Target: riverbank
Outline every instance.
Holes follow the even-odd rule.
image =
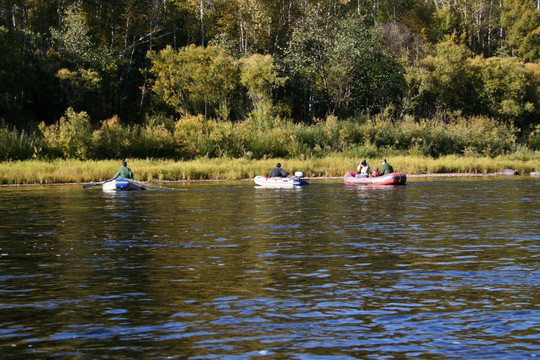
[[[126,159],[134,174],[135,180],[152,182],[183,181],[206,181],[252,179],[255,175],[268,174],[277,162],[281,162],[283,169],[289,173],[303,170],[308,178],[341,178],[346,172],[355,170],[360,160],[337,155],[321,158],[297,159],[264,159],[260,160],[223,158],[217,159],[204,158],[191,161],[182,161],[151,159]],[[540,154],[536,154],[499,156],[495,158],[448,156],[436,158],[405,156],[395,156],[386,158],[396,171],[405,172],[409,177],[422,176],[471,176],[502,175],[505,168],[526,175],[540,170]],[[107,160],[99,161],[58,160],[52,161],[28,160],[26,161],[0,162],[0,185],[81,183],[104,180],[112,177],[121,166],[120,161]],[[372,168],[380,166],[380,158],[366,158]]]

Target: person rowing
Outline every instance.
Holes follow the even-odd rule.
[[[114,176],[113,179],[133,179],[133,174],[130,168],[127,167],[127,163],[126,161],[122,161],[122,168],[119,169]]]
[[[270,176],[271,177],[286,177],[289,175],[282,169],[281,168],[281,164],[279,163],[277,163],[276,167],[271,171]]]

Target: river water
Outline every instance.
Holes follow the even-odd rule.
[[[524,359],[540,354],[540,180],[521,176],[516,178],[409,179],[407,186],[358,188],[335,181],[312,180],[308,187],[288,190],[256,188],[251,182],[154,184],[149,192],[106,194],[96,187],[85,190],[80,186],[0,187],[0,351],[2,359],[68,358],[73,359],[436,359]]]

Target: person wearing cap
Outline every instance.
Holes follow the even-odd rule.
[[[287,177],[288,175],[285,171],[281,169],[281,164],[279,163],[277,163],[276,167],[271,171],[270,176],[271,177]]]
[[[389,164],[386,161],[386,159],[382,159],[381,164],[382,162],[381,174],[380,172],[381,177],[383,175],[389,174],[394,172],[393,167]]]
[[[133,174],[130,168],[127,167],[127,165],[126,161],[122,161],[122,168],[120,168],[114,176],[113,179],[133,179]]]
[[[376,177],[381,175],[378,168],[379,167],[375,167],[371,175],[372,177]]]
[[[359,173],[361,175],[365,175],[369,176],[370,174],[370,167],[367,163],[366,159],[362,159],[360,164],[358,165],[357,169],[357,173]]]

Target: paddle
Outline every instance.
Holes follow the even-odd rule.
[[[134,182],[139,186],[141,190],[149,190],[146,186],[146,184],[145,183],[133,180],[132,181]]]
[[[110,179],[106,180],[98,182],[94,182],[83,185],[83,188],[86,189],[95,186],[102,185],[107,182],[114,180],[115,179]]]
[[[140,189],[141,190],[147,190],[147,189],[144,183],[131,179],[129,179],[129,181],[137,185]]]

